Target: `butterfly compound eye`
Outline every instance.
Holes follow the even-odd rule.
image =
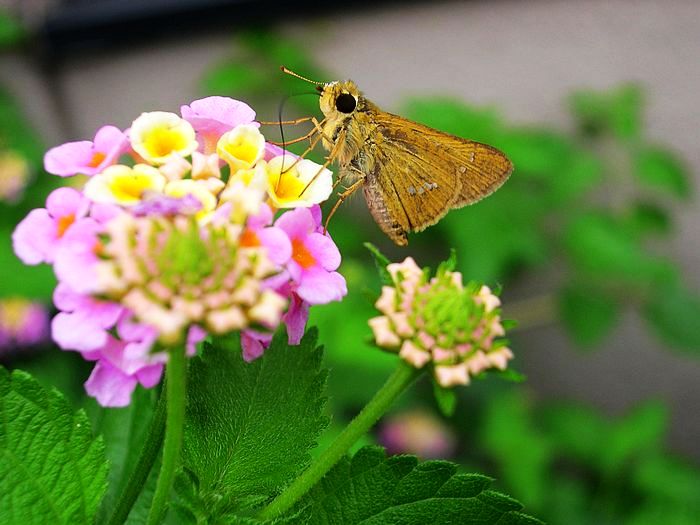
[[[357,101],[353,96],[348,93],[341,93],[336,99],[335,104],[337,110],[343,113],[351,113],[355,110]]]

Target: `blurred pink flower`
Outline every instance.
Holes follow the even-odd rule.
[[[335,271],[340,265],[341,257],[337,247],[329,236],[324,235],[318,231],[320,225],[315,219],[311,211],[307,208],[297,208],[285,213],[276,220],[275,225],[285,231],[292,243],[292,256],[286,266],[292,280],[296,285],[296,292],[300,298],[311,304],[323,304],[333,301],[340,301],[347,293],[347,288],[345,280],[342,275]]]
[[[75,222],[86,216],[90,203],[81,193],[74,189],[65,187],[54,190],[47,198],[46,207],[32,210],[18,225],[15,229],[12,236],[14,250],[18,257],[26,264],[35,265],[42,262],[53,263],[56,252],[64,237],[72,228]]]
[[[44,166],[46,171],[52,174],[65,177],[78,174],[91,175],[99,173],[107,167],[116,163],[121,155],[130,150],[128,136],[116,127],[108,125],[103,127],[98,130],[93,141],[79,141],[71,142],[49,149],[44,158]]]
[[[379,442],[388,449],[389,454],[415,454],[425,459],[442,458],[449,458],[455,455],[457,442],[453,431],[433,414],[423,410],[417,409],[387,418],[383,424],[379,433]]]
[[[254,122],[256,114],[252,108],[243,102],[226,97],[216,96],[212,96],[194,101],[188,105],[181,106],[181,116],[190,123],[197,133],[198,139],[204,153],[209,154],[215,152],[218,140],[225,133],[242,124],[252,124],[259,128],[259,123]]]
[[[38,303],[22,298],[17,297],[0,299],[0,352],[9,348],[31,346],[47,341],[49,317],[45,307]]]

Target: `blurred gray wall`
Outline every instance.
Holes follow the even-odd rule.
[[[700,1],[624,0],[608,1],[553,1],[537,0],[432,3],[361,11],[283,24],[280,30],[302,42],[324,67],[356,81],[372,100],[389,110],[407,95],[451,94],[475,104],[500,107],[509,120],[519,123],[547,123],[564,129],[570,125],[563,99],[572,89],[582,87],[606,88],[624,81],[638,81],[648,88],[647,128],[650,138],[672,145],[691,163],[698,188],[700,178]],[[4,57],[0,78],[20,98],[28,115],[50,145],[68,140],[92,137],[95,129],[108,121],[125,127],[142,111],[160,109],[177,111],[180,105],[198,97],[198,82],[206,68],[232,53],[231,34],[190,37],[101,55],[76,56],[45,85],[34,66],[19,56]],[[585,354],[574,350],[559,327],[551,326],[533,329],[520,336],[516,348],[519,366],[529,377],[528,385],[541,396],[582,400],[605,408],[611,414],[621,413],[639,399],[662,398],[670,402],[673,412],[672,442],[678,450],[700,457],[700,360],[669,352],[651,338],[641,320],[630,313],[601,350]],[[680,262],[689,283],[700,291],[700,208],[696,200],[676,209],[677,237],[662,249]],[[545,292],[552,279],[544,275],[508,292],[517,298]],[[58,116],[55,101],[62,101],[68,111]]]

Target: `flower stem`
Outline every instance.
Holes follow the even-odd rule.
[[[369,402],[341,433],[329,447],[297,478],[259,514],[259,519],[271,519],[288,510],[340,460],[357,441],[361,437],[368,431],[391,406],[401,393],[421,374],[422,370],[414,368],[400,360],[399,365],[390,376],[385,383]]]
[[[157,402],[148,433],[135,467],[125,487],[109,520],[107,525],[122,525],[126,520],[134,504],[142,490],[147,480],[160,449],[162,443],[165,424],[166,404],[166,393],[164,388]]]
[[[186,365],[185,352],[183,346],[171,350],[166,370],[167,410],[162,462],[154,496],[148,518],[147,525],[158,525],[164,517],[169,500],[170,492],[179,460],[183,434],[186,396],[185,397]]]

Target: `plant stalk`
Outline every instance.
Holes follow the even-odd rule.
[[[151,508],[149,513],[147,525],[159,525],[165,516],[172,486],[179,460],[183,437],[186,396],[186,360],[184,347],[177,347],[170,352],[169,360],[166,366],[166,382],[167,404],[162,463]]]
[[[399,395],[413,383],[423,370],[414,368],[400,360],[398,366],[380,389],[369,402],[332,443],[312,464],[266,507],[259,514],[259,519],[271,519],[287,511],[319,481],[378,420],[392,405]]]
[[[158,455],[163,439],[165,424],[167,397],[165,388],[163,388],[156,405],[151,421],[150,427],[135,467],[125,487],[107,524],[112,525],[122,525],[126,521],[131,510],[147,480]]]

